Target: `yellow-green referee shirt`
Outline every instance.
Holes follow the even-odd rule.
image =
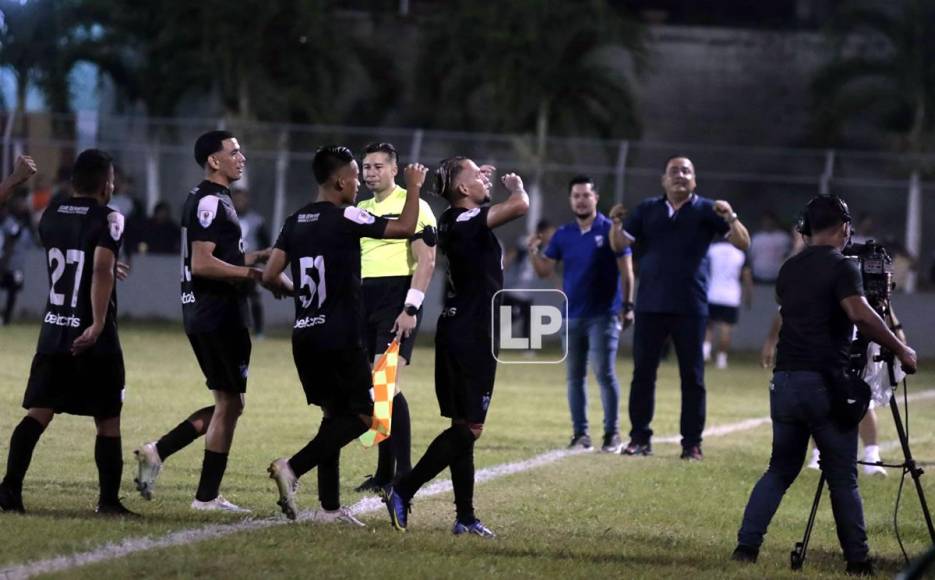
[[[361,238],[361,278],[370,278],[396,276],[410,276],[414,273],[417,262],[411,250],[409,240],[405,239],[385,239]],[[406,196],[406,190],[398,185],[382,202],[377,202],[375,197],[358,203],[358,207],[374,215],[389,218],[398,218],[402,211]],[[437,227],[436,219],[428,203],[419,199],[419,212],[415,234],[419,235],[426,226]]]

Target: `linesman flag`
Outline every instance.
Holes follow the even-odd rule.
[[[392,402],[395,392],[400,344],[395,338],[385,352],[377,361],[372,372],[372,384],[371,395],[374,402],[372,422],[370,429],[358,438],[361,444],[367,448],[371,447],[390,437],[391,431]]]

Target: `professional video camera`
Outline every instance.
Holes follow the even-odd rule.
[[[842,251],[845,255],[857,257],[859,263],[865,295],[869,303],[881,316],[885,316],[895,285],[893,278],[893,259],[882,245],[871,239],[864,243],[850,244]]]

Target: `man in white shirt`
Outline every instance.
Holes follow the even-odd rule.
[[[708,291],[709,315],[706,336],[703,346],[704,361],[710,360],[713,340],[716,332],[719,336],[717,347],[716,368],[724,370],[727,366],[727,353],[730,347],[732,326],[737,323],[739,316],[739,307],[742,301],[749,307],[752,294],[752,280],[751,271],[744,252],[724,240],[711,244],[706,257],[709,268],[709,282]]]
[[[761,229],[753,235],[751,239],[750,256],[753,279],[758,283],[771,284],[775,282],[780,268],[790,253],[792,245],[790,235],[781,227],[777,218],[772,212],[766,211],[761,218]]]

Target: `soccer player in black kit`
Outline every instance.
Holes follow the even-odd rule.
[[[279,491],[279,506],[289,519],[297,518],[295,492],[297,479],[317,466],[319,500],[323,508],[313,515],[313,521],[364,525],[339,504],[339,467],[340,449],[366,431],[371,425],[373,402],[370,395],[372,383],[368,356],[362,342],[360,238],[409,238],[415,230],[419,209],[419,193],[428,170],[417,164],[405,168],[406,198],[399,219],[392,220],[375,216],[353,205],[359,186],[359,169],[351,151],[345,147],[325,147],[315,153],[313,170],[318,186],[318,198],[286,219],[263,275],[265,285],[295,295],[295,320],[292,339],[294,360],[308,403],[322,407],[323,417],[316,437],[293,456],[274,460],[268,470]],[[291,266],[292,282],[284,281],[281,275],[287,266]]]
[[[230,185],[242,177],[246,161],[236,137],[225,131],[212,131],[199,136],[194,147],[195,162],[205,170],[205,179],[189,193],[182,214],[181,298],[185,330],[214,400],[214,405],[198,410],[157,441],[145,444],[135,451],[139,467],[135,485],[145,499],[151,499],[155,482],[164,461],[202,435],[206,436],[204,456],[200,480],[192,508],[201,511],[247,512],[220,496],[219,489],[224,474],[237,421],[244,408],[251,344],[248,328],[247,282],[261,279],[261,271],[253,266],[268,256],[269,250],[244,254],[239,221],[230,194]]]
[[[98,470],[100,492],[96,512],[110,515],[134,515],[121,504],[118,496],[123,467],[120,427],[124,385],[124,363],[116,325],[116,296],[117,260],[124,233],[124,216],[107,206],[114,190],[114,172],[111,157],[102,151],[92,149],[81,152],[74,165],[72,177],[75,193],[70,199],[52,203],[45,211],[39,225],[39,232],[46,255],[50,285],[48,300],[23,402],[27,415],[15,429],[11,438],[6,474],[0,487],[0,510],[23,512],[22,485],[38,439],[57,413],[93,416],[97,430],[94,454]]]
[[[487,538],[496,537],[474,514],[473,501],[474,473],[474,444],[481,434],[493,391],[496,365],[491,324],[492,298],[503,286],[502,249],[492,229],[525,215],[530,203],[519,176],[511,173],[502,177],[502,182],[511,195],[505,201],[489,206],[493,167],[478,167],[471,159],[455,157],[444,161],[436,173],[436,190],[452,205],[439,219],[439,247],[448,258],[448,273],[443,311],[437,325],[435,371],[436,393],[442,415],[452,420],[451,427],[439,434],[410,473],[399,478],[385,490],[384,497],[393,526],[401,531],[406,529],[411,500],[419,488],[449,466],[451,472],[457,515],[452,531],[455,535],[472,534]]]

